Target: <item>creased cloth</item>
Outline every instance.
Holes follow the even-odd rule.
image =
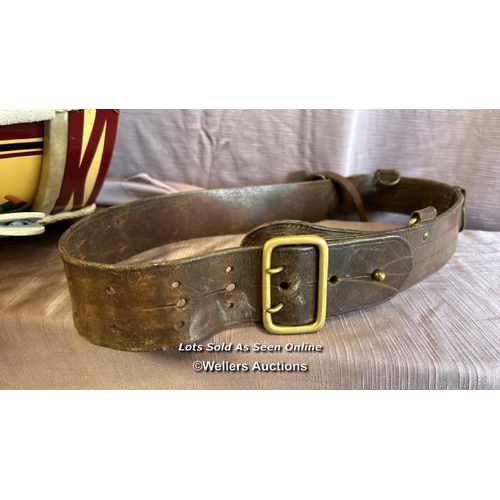
[[[55,109],[0,109],[0,126],[6,125],[28,123],[52,120],[55,115]]]
[[[196,187],[174,182],[165,182],[155,179],[146,173],[140,173],[124,179],[107,178],[97,198],[96,203],[102,206],[109,206],[166,194],[182,191],[187,191],[201,189]]]

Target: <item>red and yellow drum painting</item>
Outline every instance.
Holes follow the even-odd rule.
[[[24,211],[29,209],[36,195],[41,171],[44,142],[44,122],[21,124],[8,125],[0,127],[0,214],[15,211]]]
[[[0,126],[0,213],[34,211],[48,214],[78,210],[94,203],[106,177],[115,144],[118,122],[118,110],[85,109],[83,110],[57,110],[53,119],[42,122]]]

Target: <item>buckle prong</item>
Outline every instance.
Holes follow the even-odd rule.
[[[280,266],[275,268],[269,269],[266,270],[267,274],[272,275],[277,274],[283,271],[285,268],[284,266]]]
[[[277,305],[266,310],[266,312],[270,314],[274,314],[278,312],[284,307],[284,303],[281,302],[277,304]]]
[[[319,236],[315,235],[291,235],[272,238],[266,242],[263,249],[262,266],[262,309],[263,323],[266,330],[271,333],[280,334],[288,334],[309,333],[317,331],[324,325],[326,318],[327,283],[328,279],[328,246],[325,240]],[[271,301],[271,276],[284,270],[284,266],[271,267],[271,258],[273,250],[278,247],[290,245],[313,245],[319,249],[317,309],[315,320],[311,323],[303,325],[284,326],[275,324],[272,319],[272,314],[278,313],[284,306],[283,301],[273,307]]]

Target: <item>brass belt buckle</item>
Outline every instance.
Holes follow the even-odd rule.
[[[328,273],[328,247],[326,241],[318,235],[290,235],[272,238],[266,242],[263,249],[262,266],[262,293],[263,315],[262,313],[264,327],[268,332],[276,334],[292,334],[309,333],[317,331],[324,325],[326,318],[327,287]],[[274,323],[271,316],[283,308],[285,304],[281,303],[273,307],[271,301],[271,276],[280,272],[285,268],[282,266],[271,268],[271,258],[273,250],[278,247],[288,245],[312,245],[317,247],[319,251],[319,261],[317,307],[316,318],[314,322],[305,325],[285,326],[281,326]]]

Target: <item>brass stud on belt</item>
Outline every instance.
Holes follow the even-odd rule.
[[[425,241],[429,238],[430,234],[429,231],[426,231],[423,235],[423,240]]]
[[[393,186],[397,185],[401,181],[401,177],[398,171],[394,170],[380,169],[376,171],[376,178],[379,183],[386,186]]]
[[[416,223],[433,220],[437,216],[437,212],[436,208],[432,206],[428,206],[420,210],[414,211],[411,215],[408,224],[410,227],[416,224]]]
[[[408,222],[408,226],[410,226],[410,227],[414,225],[419,221],[419,217],[417,216],[412,216]]]
[[[375,281],[382,282],[385,280],[386,276],[385,272],[379,269],[373,270],[372,277]]]

